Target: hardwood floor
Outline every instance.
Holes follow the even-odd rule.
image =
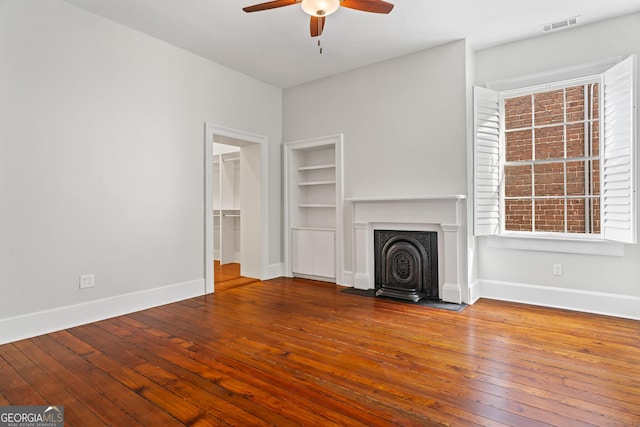
[[[460,313],[343,293],[336,285],[298,279],[241,282],[232,273],[216,284],[216,293],[30,339],[0,346],[0,405],[64,405],[66,426],[294,425],[313,426],[337,425],[400,426],[452,425],[457,426],[609,426],[640,425],[640,322],[482,299]]]
[[[240,275],[240,263],[230,263],[221,265],[218,261],[214,261],[214,289],[216,293],[234,288],[239,286],[243,286],[258,281],[257,279],[247,278]]]

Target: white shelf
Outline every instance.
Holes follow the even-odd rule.
[[[301,208],[336,208],[336,205],[334,204],[299,204],[298,207]]]
[[[313,227],[293,227],[290,229],[295,230],[303,230],[318,231],[322,231],[335,232],[336,230],[335,228],[331,228]]]
[[[298,167],[298,171],[321,170],[322,169],[333,169],[335,168],[335,164],[325,164],[323,165],[314,165]]]
[[[436,196],[420,196],[398,197],[350,197],[345,199],[346,201],[353,202],[392,202],[397,201],[401,202],[408,201],[451,200],[464,200],[468,197],[465,195],[443,195],[439,196],[435,195]]]
[[[336,181],[311,181],[307,182],[298,182],[298,186],[307,186],[326,185],[335,185],[336,183]]]

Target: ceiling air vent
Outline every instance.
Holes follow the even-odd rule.
[[[580,17],[576,16],[559,21],[543,25],[543,31],[545,32],[556,31],[564,29],[573,26],[577,25],[579,22],[579,18]]]

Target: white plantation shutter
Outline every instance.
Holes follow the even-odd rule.
[[[604,239],[630,243],[636,243],[636,227],[635,150],[635,121],[636,117],[635,96],[635,57],[628,57],[604,73],[604,132],[602,154],[602,227]]]
[[[500,178],[501,174],[500,161],[500,94],[496,91],[480,87],[474,87],[474,234],[478,236],[485,235],[494,235],[500,233]]]

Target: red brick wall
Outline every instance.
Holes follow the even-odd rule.
[[[591,153],[585,151],[585,127],[584,86],[570,88],[505,99],[505,161],[510,162],[528,162],[524,164],[513,164],[505,166],[504,172],[505,184],[505,228],[511,231],[537,231],[583,233],[587,230],[585,223],[585,208],[593,212],[590,227],[592,233],[600,233],[599,204],[599,160],[570,161],[576,157],[595,156],[599,155],[599,125],[597,121],[587,125],[592,137]],[[592,114],[594,119],[598,119],[598,87],[595,83]],[[544,160],[548,162],[531,165],[533,160]],[[585,177],[591,184],[585,186]]]

